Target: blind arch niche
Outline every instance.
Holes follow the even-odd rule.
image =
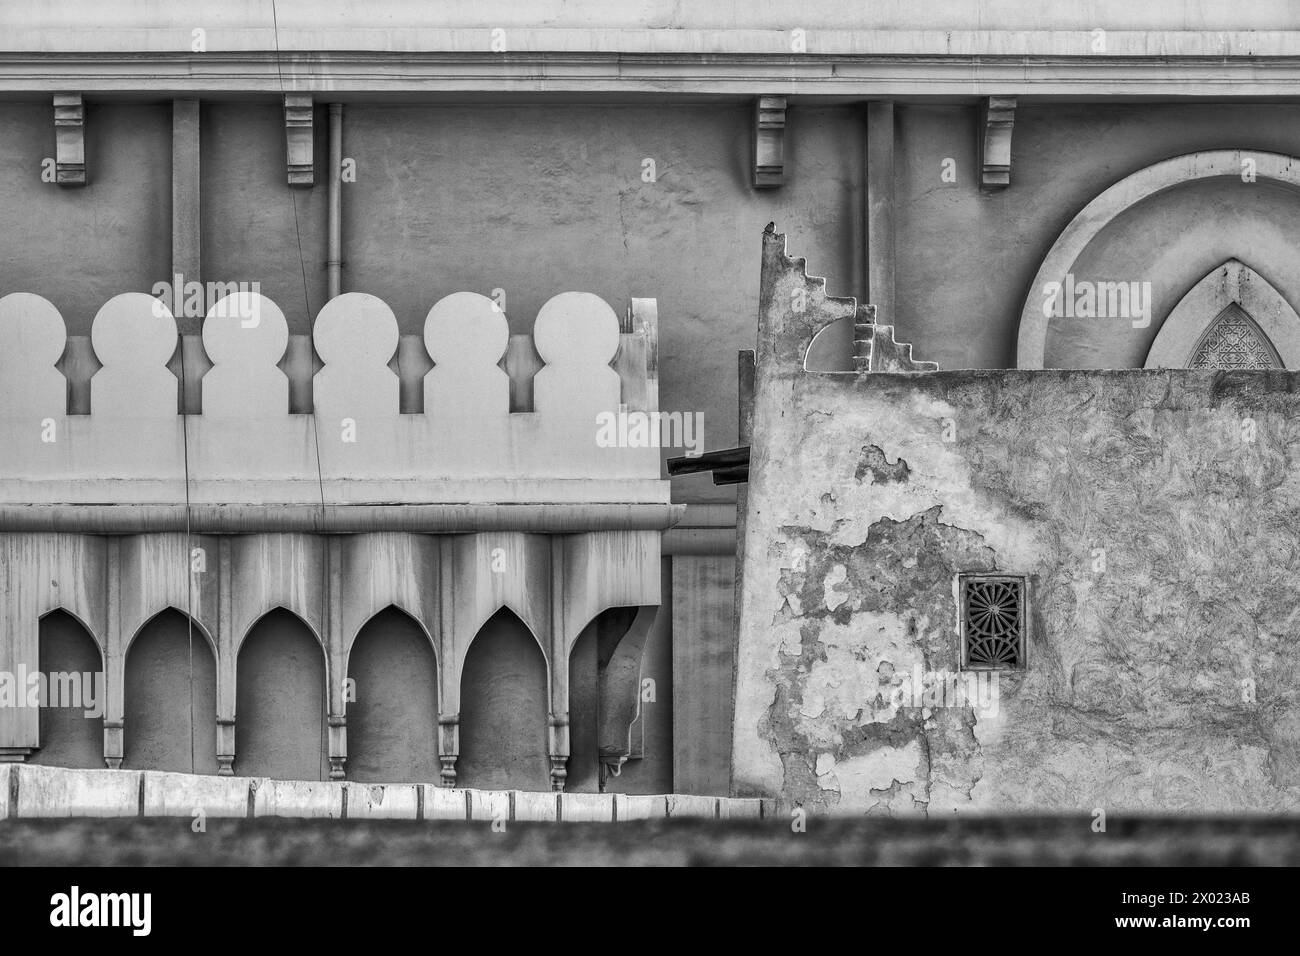
[[[1145,361],[1145,368],[1258,369],[1277,368],[1300,370],[1300,316],[1265,277],[1234,257],[1208,273],[1180,300],[1161,326]]]

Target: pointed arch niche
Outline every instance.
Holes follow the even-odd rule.
[[[1212,310],[1207,303],[1189,319],[1167,321],[1200,279],[1225,269],[1220,287],[1236,280],[1236,256],[1247,258],[1254,273],[1241,286],[1243,295],[1276,289],[1287,301],[1300,306],[1300,274],[1292,268],[1300,254],[1300,240],[1293,225],[1300,214],[1300,157],[1248,149],[1219,149],[1174,156],[1133,172],[1093,197],[1056,238],[1026,292],[1017,338],[1016,367],[1022,369],[1065,368],[1131,368],[1164,364],[1185,367],[1193,359],[1193,348],[1217,318],[1237,336],[1260,329],[1288,368],[1296,368],[1288,354],[1289,335],[1269,327],[1272,312],[1246,301],[1236,303],[1255,325],[1248,325],[1237,312],[1222,313],[1232,302],[1213,279],[1192,297],[1213,291],[1220,305]],[[1046,306],[1049,289],[1072,282],[1146,282],[1144,314],[1114,321],[1068,321]],[[1187,320],[1197,329],[1183,348],[1165,353],[1166,343],[1154,345],[1166,321],[1173,337]]]
[[[1274,368],[1300,370],[1300,315],[1264,277],[1234,257],[1207,274],[1179,301],[1160,328],[1144,363],[1147,368],[1261,369]]]

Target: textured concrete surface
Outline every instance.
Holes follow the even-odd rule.
[[[12,818],[57,817],[107,817],[134,816],[138,814],[142,782],[141,773],[131,771],[81,770],[47,767],[14,765],[9,768],[7,794],[8,816]]]
[[[361,783],[352,781],[278,780],[261,777],[228,777],[147,771],[78,770],[0,763],[0,819],[37,819],[74,816],[89,817],[258,817],[434,820],[608,822],[690,817],[713,819],[770,819],[777,809],[772,801],[673,794],[645,795],[447,788],[426,784]]]
[[[736,727],[734,792],[776,796],[814,810],[907,816],[969,811],[1277,811],[1300,806],[1300,691],[1295,628],[1300,602],[1293,585],[1300,563],[1294,528],[1300,493],[1293,476],[1300,453],[1295,374],[1262,372],[1114,371],[822,375],[802,373],[797,361],[811,327],[852,304],[832,299],[772,242],[764,284],[775,306],[763,316],[749,506]],[[954,576],[988,570],[1029,576],[1028,670],[1000,675],[998,707],[916,706],[892,698],[912,670],[956,672],[960,664]],[[808,283],[809,314],[789,314],[789,286]]]

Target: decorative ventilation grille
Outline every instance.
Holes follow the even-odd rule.
[[[1276,351],[1266,335],[1246,312],[1234,303],[1223,310],[1202,336],[1193,350],[1189,367],[1195,369],[1279,369],[1284,367]]]
[[[963,575],[960,579],[962,662],[964,668],[987,669],[1018,669],[1025,667],[1025,622],[1026,618],[1025,581],[1023,577],[1000,575]]]

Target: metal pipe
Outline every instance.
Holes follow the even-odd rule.
[[[710,452],[694,457],[686,456],[670,458],[666,462],[667,471],[670,476],[679,476],[742,466],[747,467],[750,459],[750,446],[741,446],[734,448]]]
[[[341,294],[341,204],[342,160],[342,116],[343,108],[341,103],[330,103],[329,108],[329,144],[330,166],[328,182],[328,250],[327,267],[329,300]]]

